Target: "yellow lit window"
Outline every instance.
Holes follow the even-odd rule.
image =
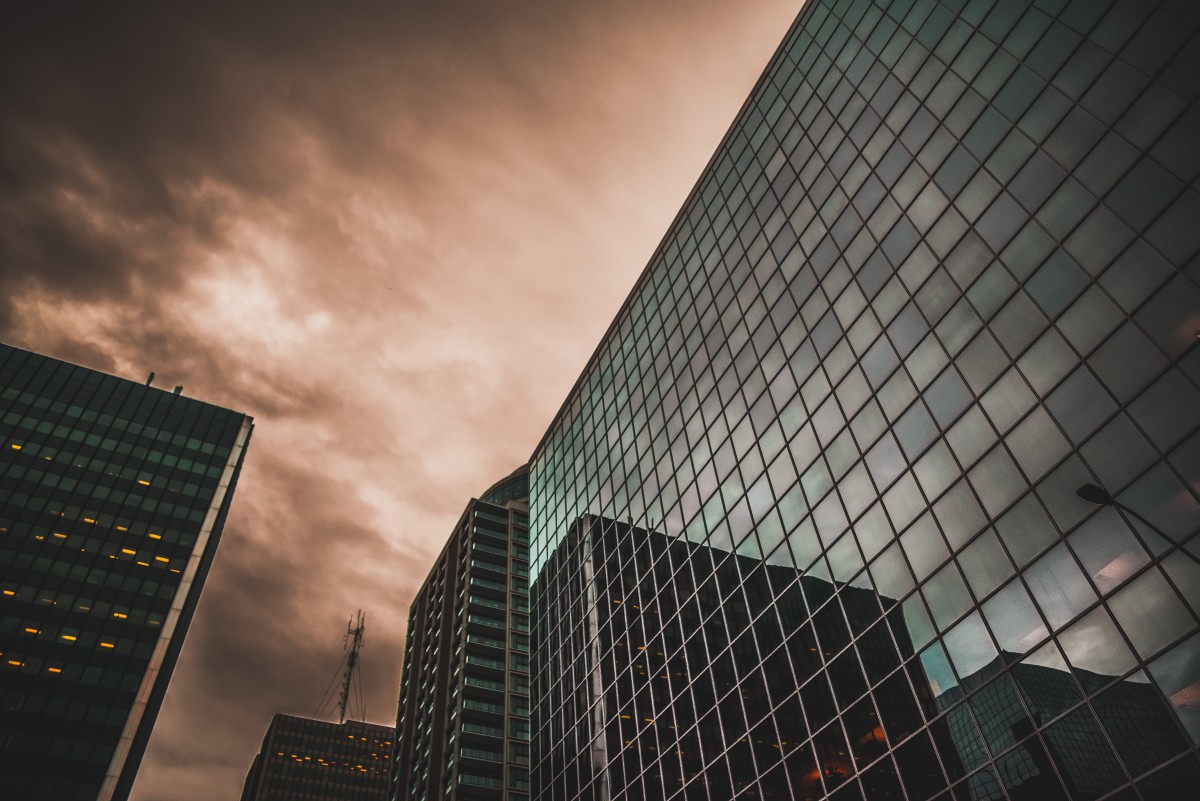
[[[115,529],[119,531],[126,532],[129,530],[126,526],[118,525],[119,526],[115,526]]]
[[[4,596],[13,596],[15,595],[15,591],[7,589],[3,590],[3,592]]]
[[[23,446],[19,444],[15,443],[13,443],[9,446],[14,450],[22,450]]]
[[[60,639],[73,642],[77,640],[77,638],[75,635],[63,634]]]
[[[156,556],[155,559],[157,561],[167,563],[165,562],[169,562],[169,558],[167,557],[160,556]]]
[[[107,642],[99,642],[100,646],[104,648],[108,648],[110,649],[115,648],[115,643]]]
[[[31,627],[25,627],[24,632],[32,634],[40,634],[42,630]]]
[[[150,532],[147,536],[152,539],[160,540],[162,539],[162,535],[158,533]]]
[[[136,551],[131,549],[126,548],[122,548],[121,552],[128,555],[136,555]]]
[[[120,619],[127,619],[128,615],[124,613],[118,612],[113,612],[113,617]]]
[[[137,483],[144,486],[150,486],[150,482],[147,480],[141,479],[137,479]]]
[[[57,667],[50,667],[46,669],[48,670],[48,672],[57,674],[62,673],[62,669]]]
[[[137,564],[141,566],[149,566],[149,563],[145,561],[137,561]]]
[[[83,517],[83,522],[91,524],[95,524],[96,520],[92,518],[89,518],[85,517],[84,519]]]

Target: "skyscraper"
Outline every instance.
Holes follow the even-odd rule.
[[[808,0],[536,450],[530,464],[534,796],[540,799],[924,798],[1188,798],[1200,780],[1200,539],[1200,271],[1200,157],[1200,11],[1193,3],[1132,0]]]
[[[394,738],[394,730],[385,726],[350,720],[341,723],[277,714],[273,718],[245,781],[241,801],[289,801],[300,798],[310,801],[383,801],[387,798],[390,759]]]
[[[253,425],[247,415],[0,344],[0,741],[0,770],[5,797],[42,801],[106,801],[127,798],[221,535]]]
[[[410,608],[399,703],[396,746],[393,759],[391,798],[395,801],[432,801],[436,799],[522,801],[529,800],[529,734],[528,471],[523,466],[469,503]]]

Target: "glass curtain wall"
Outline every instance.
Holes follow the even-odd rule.
[[[809,0],[535,452],[531,464],[534,795],[539,798],[1184,798],[1200,779],[1200,539],[1200,269],[1200,156],[1200,7],[1185,2]]]

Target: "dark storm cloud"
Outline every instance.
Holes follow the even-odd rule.
[[[160,386],[185,385],[185,394],[252,413],[257,426],[228,525],[135,789],[137,801],[234,798],[272,713],[310,714],[340,662],[345,621],[359,607],[369,616],[363,676],[369,719],[393,723],[407,605],[466,502],[527,457],[797,9],[796,0],[637,0],[326,3],[22,3],[7,9],[0,35],[0,339],[138,380],[154,369]]]

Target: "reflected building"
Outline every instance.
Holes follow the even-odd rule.
[[[1200,361],[1197,257],[1200,11],[1186,3],[989,0],[808,1],[531,458],[534,796],[545,799],[936,798],[1172,798],[1200,782],[1200,538]]]
[[[437,798],[458,801],[529,801],[529,732],[528,471],[524,465],[468,504],[438,559],[410,606],[397,720],[397,736],[392,758],[390,798],[394,801],[432,801]]]
[[[166,391],[0,344],[0,786],[3,797],[33,801],[106,801],[128,797],[219,541],[253,426],[248,416]]]
[[[395,730],[385,726],[350,720],[340,723],[276,714],[267,730],[259,753],[255,757],[244,784],[241,801],[384,801],[388,793],[390,760]]]

